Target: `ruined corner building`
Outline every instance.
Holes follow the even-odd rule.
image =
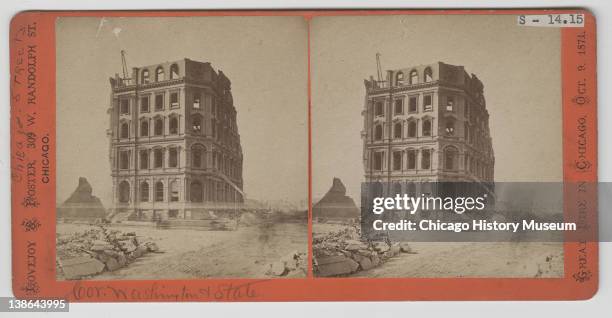
[[[109,114],[110,118],[110,128],[107,133],[110,143],[109,155],[113,184],[112,220],[153,221],[173,219],[191,220],[206,219],[215,213],[231,210],[244,202],[242,170],[243,156],[236,120],[237,113],[233,101],[230,81],[221,70],[215,71],[210,64],[187,59],[133,68],[130,77],[115,75],[110,81],[111,89]]]

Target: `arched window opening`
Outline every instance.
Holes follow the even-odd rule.
[[[119,106],[120,110],[120,114],[129,114],[129,99],[120,99]]]
[[[456,148],[452,147],[446,147],[444,151],[444,169],[447,170],[456,170],[457,168],[456,163],[456,159],[458,152]]]
[[[162,81],[165,80],[165,75],[164,70],[160,65],[156,70],[156,82]]]
[[[119,185],[119,202],[124,203],[125,203],[129,202],[130,198],[130,186],[128,182],[126,181],[122,181]]]
[[[422,183],[421,181],[421,193],[426,196],[431,195],[433,192],[433,187],[431,182],[427,181],[423,181]]]
[[[170,79],[178,79],[179,77],[179,69],[177,64],[172,64],[170,68]]]
[[[394,103],[394,114],[397,115],[401,115],[404,113],[403,108],[403,99],[396,99]]]
[[[475,168],[476,162],[474,158],[472,157],[470,157],[470,172],[473,173],[475,172]]]
[[[212,119],[211,126],[211,133],[213,138],[217,138],[217,123],[215,119]]]
[[[129,124],[126,122],[125,122],[121,124],[120,133],[120,137],[123,138],[129,138]]]
[[[196,168],[201,168],[202,166],[202,149],[199,147],[196,147],[192,148],[192,166]]]
[[[141,108],[141,112],[149,112],[150,108],[149,96],[144,96],[140,98]]]
[[[445,132],[446,136],[454,136],[455,134],[455,124],[454,120],[450,119],[446,121],[445,126]]]
[[[408,111],[411,113],[417,112],[418,98],[417,96],[411,96],[409,99],[409,106]]]
[[[376,181],[378,182],[373,183],[371,187],[372,187],[372,193],[373,197],[382,197],[383,195],[383,185],[380,181]]]
[[[400,71],[398,73],[397,71],[396,78],[396,85],[402,85],[403,83],[404,77],[404,73]]]
[[[164,106],[164,95],[162,94],[158,94],[156,95],[155,96],[155,110],[163,110]]]
[[[154,135],[157,136],[162,136],[164,128],[163,127],[163,119],[161,118],[157,118],[154,122]]]
[[[384,115],[384,111],[383,104],[382,102],[376,102],[375,105],[375,116],[382,116]]]
[[[178,134],[179,126],[179,122],[177,117],[176,116],[172,116],[169,120],[169,133],[173,135]]]
[[[175,147],[173,147],[169,149],[169,157],[168,166],[174,168],[176,168],[178,165],[178,149]]]
[[[192,117],[192,129],[195,134],[202,134],[202,117],[198,115],[196,115]]]
[[[433,96],[431,95],[425,95],[423,98],[423,110],[426,111],[432,111],[433,109]]]
[[[149,154],[148,150],[142,150],[140,153],[140,168],[143,169],[148,169],[149,167]]]
[[[447,102],[446,107],[446,111],[447,111],[451,112],[455,110],[454,109],[455,101],[453,96],[447,96],[446,99]]]
[[[399,182],[395,182],[393,185],[393,191],[395,195],[400,194],[402,193],[401,184]]]
[[[408,150],[407,155],[408,156],[407,161],[407,168],[410,169],[416,169],[416,151],[414,150]]]
[[[394,138],[398,139],[402,138],[402,123],[400,122],[398,122],[394,124]]]
[[[169,189],[170,193],[170,201],[173,202],[178,202],[179,200],[179,190],[178,183],[176,180],[172,180],[174,181],[171,181]]]
[[[155,149],[154,152],[154,168],[162,168],[163,166],[163,150],[161,149]]]
[[[173,92],[171,93],[170,94],[170,107],[174,108],[179,107],[179,93],[177,92]]]
[[[431,167],[431,151],[430,149],[426,149],[422,151],[421,160],[421,168],[424,169],[430,169]]]
[[[149,73],[150,72],[146,69],[145,68],[142,72],[141,84],[146,84],[150,82]]]
[[[418,82],[418,72],[416,70],[412,70],[410,73],[410,84],[417,84]]]
[[[155,201],[158,202],[163,202],[164,200],[164,184],[160,181],[158,181],[155,185]]]
[[[408,182],[406,187],[407,189],[407,194],[410,196],[416,196],[416,184],[413,182]]]
[[[147,181],[141,183],[140,192],[140,201],[145,202],[149,201],[149,185]]]
[[[193,98],[193,109],[200,109],[201,107],[201,94],[199,93],[194,93]]]
[[[191,202],[203,202],[203,187],[201,182],[199,181],[192,181],[190,185],[190,194]]]
[[[373,165],[373,169],[376,170],[381,171],[383,168],[383,157],[384,153],[382,152],[374,152],[373,157],[374,161]]]
[[[427,67],[424,71],[424,82],[431,82],[433,80],[432,75],[432,69],[429,67]]]
[[[149,134],[149,124],[147,120],[143,120],[141,123],[140,128],[140,133],[141,137],[147,137]]]
[[[119,167],[121,169],[129,169],[129,152],[127,151],[121,151],[119,155],[119,161],[120,159]]]
[[[381,124],[375,126],[375,140],[377,140],[378,141],[383,139],[383,128]]]
[[[409,120],[408,123],[408,136],[409,138],[413,138],[417,137],[417,125],[416,121],[412,120]]]
[[[400,151],[394,151],[393,154],[393,170],[397,171],[402,170],[402,152]]]
[[[469,133],[469,144],[474,144],[474,136],[476,135],[477,131],[476,127],[471,127]]]
[[[422,134],[424,136],[431,136],[432,134],[432,125],[431,120],[428,119],[423,121]]]

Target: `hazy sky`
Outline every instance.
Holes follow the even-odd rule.
[[[376,52],[381,53],[382,70],[439,62],[465,66],[467,72],[476,74],[484,84],[484,92],[490,117],[490,127],[495,155],[495,181],[558,181],[562,179],[561,131],[560,32],[555,28],[517,27],[515,15],[428,16],[402,16],[317,17],[311,21],[311,50],[313,107],[312,111],[313,141],[313,197],[320,197],[330,188],[333,176],[341,178],[347,187],[348,194],[358,201],[360,185],[364,173],[362,159],[363,144],[359,134],[363,127],[362,112],[365,94],[363,80],[376,75]]]
[[[58,202],[62,202],[74,190],[79,176],[87,177],[99,197],[108,205],[111,199],[111,182],[106,131],[108,127],[109,77],[121,72],[120,49],[126,49],[128,66],[133,67],[186,58],[211,62],[214,68],[223,70],[231,80],[244,156],[244,187],[249,199],[299,201],[307,198],[307,25],[302,17],[199,17],[195,18],[106,18],[102,24],[100,18],[64,18],[57,21],[57,70]],[[375,53],[380,52],[383,70],[442,61],[446,63],[465,66],[467,72],[476,74],[484,83],[496,161],[495,168],[496,181],[556,181],[562,178],[561,148],[560,31],[554,28],[517,27],[515,16],[403,16],[316,17],[311,24],[313,159],[313,195],[320,198],[329,188],[334,175],[343,179],[351,196],[357,199],[363,175],[361,130],[363,125],[361,114],[365,93],[363,80],[376,73]]]
[[[187,58],[211,63],[215,69],[220,69],[232,80],[232,90],[237,113],[237,120],[244,156],[244,188],[248,198],[263,200],[288,200],[294,202],[307,199],[307,25],[302,17],[199,17],[195,18],[106,18],[102,24],[100,18],[61,18],[57,23],[57,201],[62,203],[76,187],[80,175],[88,178],[95,193],[108,207],[112,199],[112,186],[108,156],[108,140],[106,136],[109,120],[107,112],[110,93],[109,77],[121,72],[120,49],[126,49],[128,68]]]

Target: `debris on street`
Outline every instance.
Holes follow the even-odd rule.
[[[308,258],[306,253],[294,251],[279,260],[268,265],[265,272],[266,276],[279,277],[303,277],[307,275],[307,260]]]
[[[414,253],[407,243],[394,243],[382,241],[367,241],[361,240],[359,229],[355,226],[350,227],[345,227],[341,230],[320,235],[313,237],[313,266],[315,276],[324,277],[345,276],[357,272],[370,269],[380,265],[389,259],[403,253]]]
[[[158,253],[160,250],[156,243],[148,239],[137,236],[135,232],[123,232],[115,230],[110,230],[101,225],[96,228],[90,229],[85,231],[57,237],[57,269],[58,273],[62,273],[65,279],[80,279],[86,277],[95,275],[105,271],[114,271],[124,267],[130,263],[148,253]]]

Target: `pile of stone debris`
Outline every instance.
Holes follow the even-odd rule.
[[[378,266],[389,259],[402,253],[414,253],[408,244],[404,242],[400,243],[393,243],[386,241],[365,241],[361,240],[358,227],[347,227],[342,230],[313,237],[313,268],[315,276],[323,277],[344,276],[360,271],[370,269]]]
[[[122,233],[116,230],[109,230],[102,226],[82,232],[76,233],[65,236],[58,236],[56,240],[57,252],[56,260],[57,270],[64,279],[78,279],[98,274],[104,271],[114,271],[127,265],[136,259],[150,252],[160,252],[156,243],[137,236],[135,232]]]
[[[295,251],[282,258],[278,261],[270,264],[269,263],[264,273],[268,276],[282,277],[295,278],[302,277],[306,277],[307,273],[307,254],[303,252],[299,252]]]

